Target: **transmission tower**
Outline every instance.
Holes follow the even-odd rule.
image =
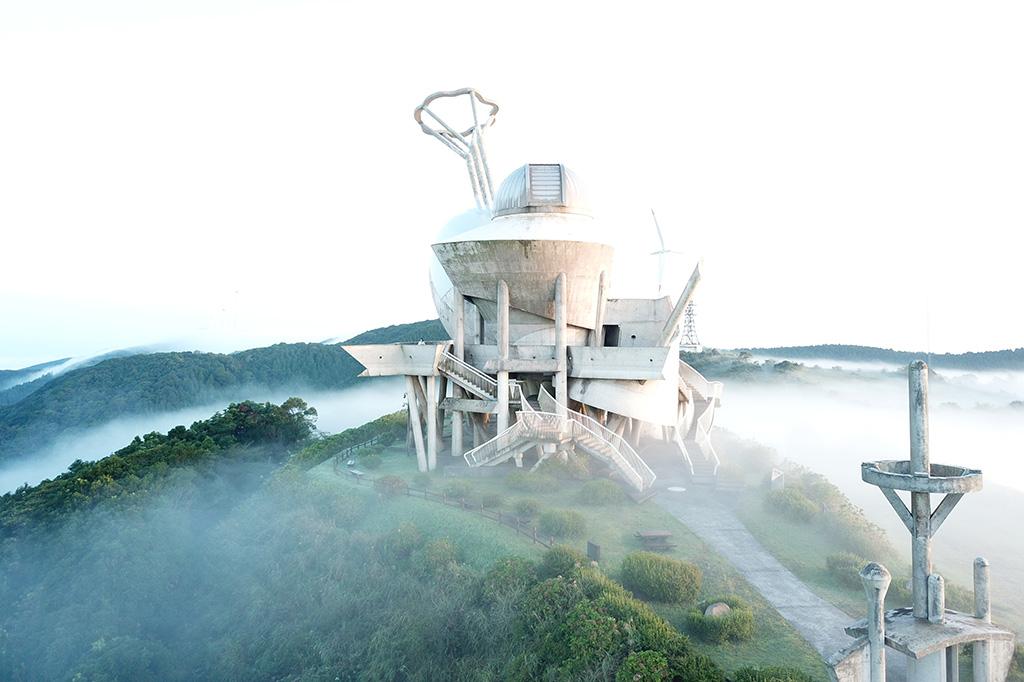
[[[695,303],[691,302],[687,306],[684,311],[684,316],[680,346],[682,350],[693,352],[702,352],[702,347],[697,334],[695,318]]]

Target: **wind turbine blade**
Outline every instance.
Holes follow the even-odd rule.
[[[651,210],[653,220],[655,225],[659,240],[660,244],[660,248],[663,252],[665,249],[665,244],[660,226],[657,220],[653,207]]]

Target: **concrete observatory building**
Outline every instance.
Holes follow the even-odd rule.
[[[414,113],[423,130],[457,153],[466,163],[477,207],[452,219],[434,245],[430,281],[439,316],[451,340],[415,344],[361,345],[344,347],[366,368],[362,376],[405,375],[411,428],[421,470],[435,469],[439,451],[463,457],[469,466],[492,466],[511,461],[517,466],[535,466],[546,458],[578,451],[607,466],[610,473],[641,495],[651,487],[656,477],[640,453],[657,443],[674,448],[697,480],[715,478],[719,461],[708,439],[722,385],[707,380],[679,358],[680,323],[701,276],[697,267],[679,298],[610,298],[615,248],[602,234],[576,175],[560,163],[525,164],[512,172],[494,192],[483,143],[484,133],[493,123],[499,107],[472,89],[431,94]],[[467,104],[473,123],[467,130],[456,130],[432,111],[431,103],[448,97]]]

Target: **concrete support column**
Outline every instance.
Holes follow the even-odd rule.
[[[426,402],[427,442],[426,448],[427,464],[428,470],[434,470],[436,466],[438,435],[437,412],[437,377],[433,375],[426,377],[427,389]]]
[[[929,598],[928,607],[928,620],[932,623],[942,623],[944,618],[945,604],[944,579],[940,574],[932,574],[929,576],[928,591]]]
[[[455,328],[454,353],[458,359],[463,360],[465,353],[465,299],[462,293],[456,289],[454,295]],[[454,409],[452,416],[451,454],[457,457],[463,455],[465,451],[463,443],[463,412]],[[452,382],[452,393],[454,398],[462,398],[462,388]]]
[[[591,333],[589,339],[591,347],[599,347],[603,346],[603,330],[605,315],[607,288],[607,276],[605,271],[600,272],[598,287],[597,310],[594,329]]]
[[[931,509],[930,496],[927,492],[911,493],[911,508],[913,519],[912,558],[913,617],[920,619],[928,619],[928,580],[932,570],[931,537]],[[909,366],[909,393],[911,470],[914,475],[928,476],[930,472],[928,414],[927,396],[928,392],[928,367],[923,361],[916,361]]]
[[[877,563],[871,562],[861,570],[860,576],[868,602],[868,614],[867,618],[869,649],[869,682],[886,682],[886,660],[885,643],[884,600],[891,581],[891,576],[885,567]]]
[[[497,342],[500,365],[497,375],[497,432],[500,433],[509,427],[509,372],[506,367],[509,357],[509,292],[507,284],[504,280],[500,280],[497,285]]]
[[[412,376],[406,376],[407,395],[410,417],[410,427],[412,431],[417,457],[418,468],[420,472],[425,472],[428,470],[427,461],[421,426],[417,392],[418,382],[416,378]]]
[[[989,561],[981,556],[974,560],[974,587],[975,617],[987,622],[991,622],[991,605],[989,585]],[[973,644],[973,679],[977,682],[995,682],[992,677],[991,645],[986,641],[980,641]]]
[[[560,273],[555,281],[554,294],[555,348],[556,372],[554,378],[555,399],[558,403],[558,415],[565,417],[568,403],[567,386],[567,346],[566,293],[567,279],[565,273]]]

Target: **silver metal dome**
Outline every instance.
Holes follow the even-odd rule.
[[[503,181],[494,199],[494,216],[528,213],[568,213],[590,215],[589,208],[584,199],[582,189],[574,173],[561,164],[526,164],[513,172]]]

